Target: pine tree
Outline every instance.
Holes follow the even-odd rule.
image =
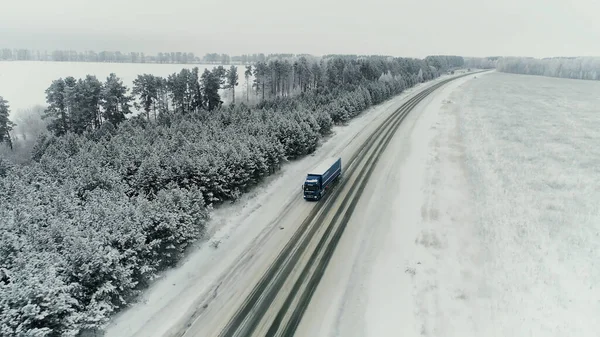
[[[249,102],[249,79],[251,75],[252,77],[252,65],[247,65],[246,67],[245,74],[244,72],[246,82],[247,94],[247,102]]]
[[[65,89],[65,98],[70,124],[70,131],[80,134],[87,129],[87,122],[92,118],[85,114],[89,112],[85,107],[86,94],[82,80],[80,78],[78,81],[69,76],[66,80],[67,85]]]
[[[185,72],[184,68],[180,74],[175,73],[168,76],[167,79],[167,87],[173,106],[174,112],[177,113],[185,114]]]
[[[131,113],[131,107],[130,102],[134,99],[127,94],[128,89],[118,77],[113,72],[107,78],[102,90],[102,98],[101,103],[103,110],[103,118],[115,126],[126,120],[126,115]]]
[[[311,71],[312,78],[312,87],[316,89],[320,87],[322,79],[323,74],[322,76],[323,69],[322,71],[323,66],[316,63],[313,63]]]
[[[255,83],[256,90],[257,88],[257,94],[261,89],[262,91],[262,99],[264,102],[265,98],[265,91],[266,79],[269,74],[268,67],[268,65],[264,62],[259,62],[255,65],[254,69]]]
[[[311,79],[312,75],[311,68],[306,57],[301,57],[299,61],[298,67],[299,73],[299,81],[301,89],[301,92],[306,92],[309,87],[310,89],[311,85]]]
[[[224,83],[224,78],[227,71],[221,66],[219,66],[210,71],[206,68],[201,77],[201,88],[206,109],[209,111],[211,111],[219,107],[222,103],[220,96],[218,91]]]
[[[146,114],[147,120],[150,120],[150,113],[151,109],[154,109],[155,116],[156,118],[156,105],[158,98],[158,85],[162,82],[153,75],[149,74],[138,75],[138,76],[133,82],[134,87],[133,88],[132,93],[137,96]],[[135,103],[136,108],[140,107],[139,103]]]
[[[169,98],[168,79],[158,76],[154,77],[154,84],[156,88],[156,94],[157,96],[155,106],[158,106],[157,111],[158,109],[158,116],[166,116],[169,112]],[[155,113],[155,121],[156,119],[156,111]]]
[[[16,125],[9,120],[10,109],[7,101],[0,95],[0,143],[6,142],[12,150],[12,142],[10,132]]]
[[[49,105],[44,114],[43,119],[52,118],[47,127],[50,132],[52,132],[57,136],[66,134],[70,129],[70,124],[69,115],[67,110],[66,93],[66,82],[61,78],[54,81],[46,91],[46,100]]]
[[[235,105],[235,88],[238,84],[238,78],[237,67],[232,65],[226,74],[226,84],[224,88],[227,89],[231,89],[232,95],[232,104]]]
[[[86,127],[92,127],[95,129],[99,129],[102,124],[102,114],[100,109],[102,97],[102,84],[95,76],[87,75],[85,79],[81,83],[82,87],[81,90],[84,96],[82,109],[84,110],[85,122]]]
[[[199,67],[194,67],[192,70],[191,76],[189,80],[189,84],[191,95],[191,111],[196,112],[202,107],[202,93],[200,83]]]

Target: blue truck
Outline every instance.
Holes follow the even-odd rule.
[[[331,158],[323,162],[307,174],[306,179],[302,186],[305,200],[320,200],[325,194],[332,184],[342,173],[342,169],[341,158],[337,157],[338,158]]]

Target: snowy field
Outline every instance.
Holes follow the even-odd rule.
[[[597,336],[600,330],[598,319],[600,315],[600,190],[600,83],[596,82],[500,74],[494,74],[476,86],[472,84],[463,94],[456,97],[464,106],[458,109],[461,113],[461,132],[468,150],[466,160],[473,193],[476,227],[482,265],[471,280],[482,297],[477,308],[481,316],[478,331],[485,334],[543,336]]]
[[[45,91],[54,80],[71,76],[78,78],[84,78],[88,74],[96,76],[103,83],[110,73],[115,73],[132,92],[133,82],[139,75],[146,73],[164,77],[186,68],[191,69],[198,66],[201,74],[206,68],[211,69],[216,65],[168,64],[109,63],[75,62],[13,61],[0,61],[0,96],[9,101],[12,116],[16,116],[22,111],[38,105],[46,105]],[[236,90],[236,99],[245,98],[245,66],[238,64],[239,85]],[[230,66],[224,66],[227,70]]]
[[[299,327],[298,336],[515,336],[597,336],[600,329],[600,211],[600,148],[598,131],[600,127],[600,83],[596,82],[501,74],[496,72],[454,82],[430,97],[416,109],[402,125],[378,166]]]

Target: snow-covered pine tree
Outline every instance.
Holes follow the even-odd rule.
[[[107,78],[102,89],[102,96],[101,105],[103,109],[103,119],[111,123],[112,125],[117,126],[125,120],[127,115],[132,114],[130,102],[134,99],[128,94],[128,88],[123,84],[122,80],[112,73]]]
[[[253,72],[253,70],[252,65],[247,65],[245,69],[244,75],[245,75],[246,94],[247,98],[246,101],[249,102],[249,93],[251,85],[249,82],[249,78],[252,76]]]
[[[0,143],[7,143],[12,150],[12,141],[10,133],[15,125],[14,123],[10,121],[9,116],[10,112],[10,108],[8,102],[0,95]]]
[[[238,82],[238,78],[237,67],[232,65],[227,71],[226,74],[226,80],[225,84],[224,89],[230,89],[232,94],[232,104],[235,105],[235,87],[239,84]]]

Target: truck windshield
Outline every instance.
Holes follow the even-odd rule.
[[[304,188],[305,191],[316,191],[318,190],[318,186],[314,185],[305,185]]]

